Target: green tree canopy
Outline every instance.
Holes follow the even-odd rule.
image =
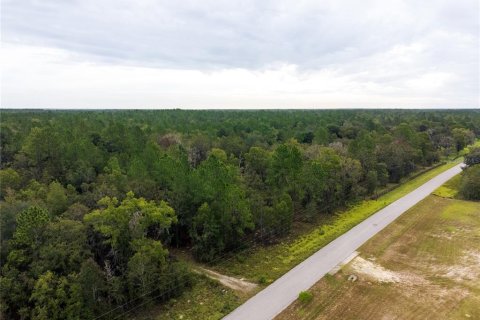
[[[128,249],[130,241],[134,239],[146,238],[150,227],[154,227],[161,233],[168,233],[168,229],[172,224],[177,222],[177,218],[173,209],[164,200],[158,203],[141,198],[136,198],[133,192],[129,192],[124,200],[120,202],[115,198],[105,197],[99,201],[99,205],[104,208],[95,210],[84,217],[85,222],[93,226],[94,229],[106,238],[106,243],[110,244],[114,249],[124,250]]]

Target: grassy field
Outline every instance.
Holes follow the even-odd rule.
[[[309,290],[313,295],[312,302],[305,304],[297,301],[276,318],[277,320],[292,319],[480,319],[480,204],[451,198],[459,178],[454,178],[436,192],[447,197],[431,195],[406,213],[359,249],[360,255],[336,274],[325,277]],[[359,277],[355,282],[347,281],[348,276],[353,274]]]

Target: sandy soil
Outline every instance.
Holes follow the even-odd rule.
[[[197,267],[195,271],[199,272],[204,274],[210,278],[219,281],[223,285],[236,291],[244,293],[248,293],[253,291],[257,288],[257,284],[246,281],[244,279],[240,279],[233,277],[227,276],[211,270],[204,268]]]
[[[445,266],[438,268],[433,268],[435,272],[439,273],[440,276],[444,276],[456,281],[480,281],[480,252],[469,250],[461,258],[459,264],[449,266]]]
[[[359,273],[359,274],[370,278],[379,282],[390,283],[400,282],[401,278],[399,274],[386,269],[379,265],[371,261],[366,260],[361,257],[357,257],[352,261],[351,267],[355,273]]]

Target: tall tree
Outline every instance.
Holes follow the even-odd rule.
[[[125,265],[133,251],[131,244],[133,240],[146,238],[151,234],[157,239],[168,237],[168,229],[172,224],[177,222],[177,218],[173,209],[164,201],[158,203],[141,198],[136,198],[133,192],[129,192],[124,200],[120,202],[115,198],[106,197],[100,200],[99,205],[103,207],[88,214],[84,217],[84,221],[91,226],[105,238],[104,242],[112,247],[113,262]]]
[[[196,200],[199,205],[197,214],[193,221],[193,225],[190,233],[194,241],[194,249],[196,256],[202,260],[211,260],[222,251],[235,247],[241,240],[246,231],[253,229],[253,222],[246,195],[245,188],[241,180],[238,168],[228,163],[225,153],[221,150],[213,150],[209,157],[198,167],[194,174],[193,187]]]

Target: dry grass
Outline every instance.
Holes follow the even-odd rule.
[[[327,276],[311,288],[313,299],[309,305],[305,306],[295,302],[276,319],[286,319],[480,319],[480,203],[430,196],[406,213],[400,218],[369,241],[359,250],[361,254],[334,276]],[[358,275],[358,280],[354,282],[346,281],[349,274]]]

